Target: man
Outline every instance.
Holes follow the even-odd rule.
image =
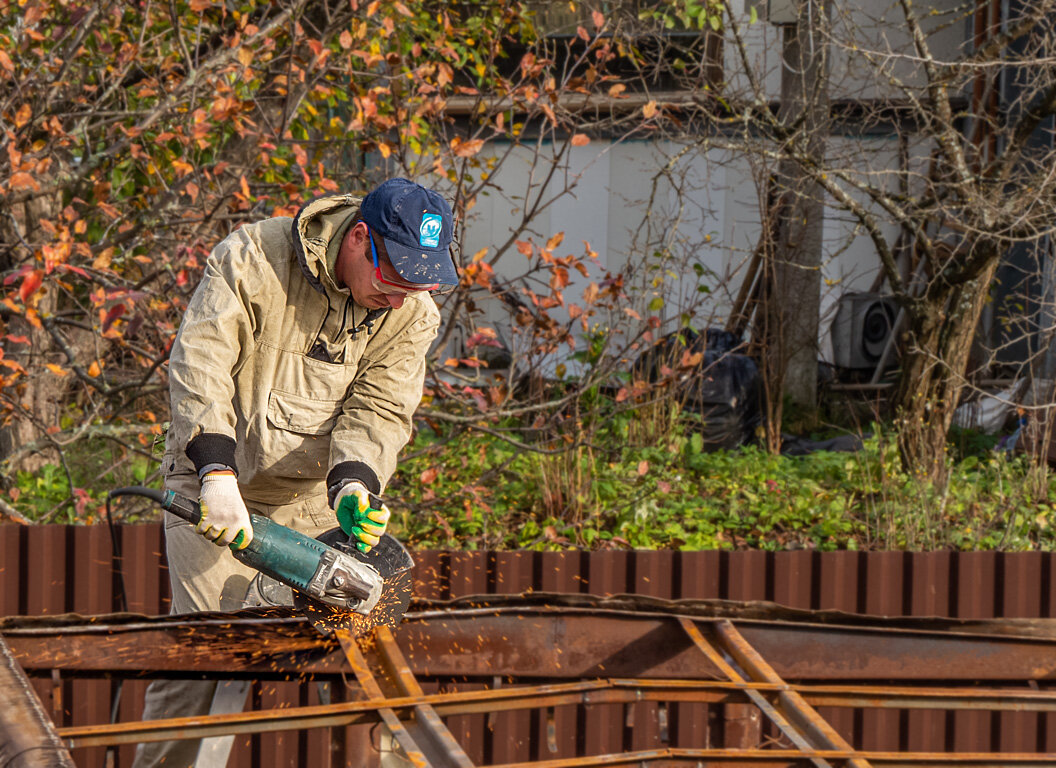
[[[412,416],[422,395],[426,353],[437,332],[440,317],[429,291],[458,282],[449,250],[453,228],[451,209],[439,194],[404,179],[391,179],[361,200],[351,196],[325,197],[306,204],[293,219],[281,217],[242,227],[215,247],[183,319],[170,358],[171,423],[163,461],[166,487],[201,501],[202,521],[196,528],[168,513],[165,524],[174,613],[239,609],[254,572],[235,560],[227,546],[245,547],[252,538],[249,510],[315,537],[340,522],[364,551],[377,542],[388,520],[388,509],[370,509],[369,493],[380,494],[395,468],[397,454],[411,436]],[[145,719],[208,714],[216,682],[157,681],[148,688]],[[135,764],[182,768],[196,764],[199,741],[143,744]]]

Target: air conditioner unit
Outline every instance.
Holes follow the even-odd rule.
[[[834,362],[837,367],[852,369],[872,369],[876,367],[893,330],[898,308],[893,298],[883,294],[859,292],[843,294],[838,300],[836,314],[831,325],[831,334]]]

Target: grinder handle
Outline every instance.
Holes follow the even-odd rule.
[[[158,503],[161,507],[169,511],[196,526],[201,520],[201,512],[199,503],[195,500],[186,497],[171,490],[162,490],[139,486],[131,486],[111,490],[108,495],[110,498],[131,495],[147,497]]]

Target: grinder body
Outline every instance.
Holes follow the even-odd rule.
[[[249,514],[254,536],[244,549],[230,548],[236,559],[311,598],[331,606],[366,615],[378,604],[384,584],[383,577],[375,567],[325,543],[258,515]],[[198,502],[169,490],[162,491],[140,487],[129,487],[111,491],[110,496],[139,495],[154,499],[165,509],[195,525],[201,521],[201,511]]]

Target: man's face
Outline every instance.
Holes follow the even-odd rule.
[[[347,232],[342,244],[335,267],[336,277],[339,283],[350,290],[354,301],[369,309],[400,308],[408,292],[383,285],[384,291],[376,285],[374,260],[371,249],[370,231],[365,222],[359,221]],[[378,265],[384,279],[399,283],[402,279],[391,264],[385,251],[383,239],[375,235],[374,244],[377,251]]]

